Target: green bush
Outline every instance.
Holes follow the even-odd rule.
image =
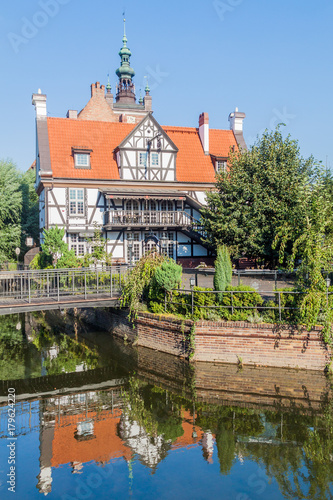
[[[155,302],[151,301],[149,305],[149,308],[151,312],[157,314],[161,314],[165,313],[164,303],[159,302]]]
[[[301,315],[299,309],[301,305],[303,297],[303,294],[287,293],[288,292],[297,292],[302,291],[298,288],[294,287],[286,287],[275,290],[284,293],[280,293],[281,301],[281,317],[282,321],[297,323],[301,321]],[[279,294],[275,292],[275,302],[278,309],[279,299]],[[289,310],[284,310],[285,307],[293,308]],[[277,317],[279,317],[279,314],[277,310]]]
[[[155,278],[157,285],[168,293],[175,289],[181,283],[182,273],[182,266],[178,265],[174,260],[170,259],[163,262],[162,265],[155,270],[154,278]]]
[[[226,292],[230,293],[223,293],[222,304],[226,306],[231,306],[231,290],[233,293],[233,304],[234,308],[251,307],[255,307],[263,305],[263,298],[257,293],[255,289],[249,286],[241,285],[236,287],[232,286],[226,286]],[[248,309],[250,315],[251,311],[252,313],[251,309]],[[243,293],[236,293],[241,292]],[[245,293],[250,292],[252,293]]]
[[[217,252],[217,257],[214,264],[215,265],[214,284],[214,289],[217,291],[224,291],[227,286],[231,284],[232,276],[232,265],[229,253],[227,247],[224,245],[218,247]],[[222,298],[220,294],[217,299],[221,302]]]
[[[197,293],[200,292],[211,292],[214,290],[211,288],[193,287],[193,300],[194,308],[193,312],[194,318],[199,319],[208,319],[209,312],[216,311],[215,309],[209,309],[207,308],[216,305],[216,300],[215,295],[217,294],[211,293]]]

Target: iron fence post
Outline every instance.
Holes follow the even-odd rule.
[[[166,291],[165,289],[164,305],[164,309],[166,313],[167,307],[166,292]]]
[[[84,296],[85,300],[87,299],[87,295],[86,282],[86,269],[84,272]]]
[[[240,286],[240,271],[239,270],[237,271],[238,277],[238,286]]]
[[[232,315],[234,314],[233,301],[233,291],[231,291],[231,309]]]
[[[110,270],[110,297],[112,297],[112,291],[113,293],[112,286],[112,267]]]
[[[49,272],[47,271],[46,270],[47,274],[47,296],[49,299]]]
[[[279,311],[279,319],[281,322],[282,317],[281,312],[281,293],[279,290],[278,295]]]
[[[96,271],[96,285],[97,295],[99,292],[99,273],[97,269]]]
[[[31,303],[31,298],[30,283],[30,274],[28,274],[28,302]]]
[[[75,294],[75,279],[74,270],[72,273],[72,293],[74,297]]]
[[[60,287],[59,279],[59,275],[58,271],[56,276],[57,286],[57,299],[58,303],[60,299],[59,297],[60,293],[59,287]]]
[[[22,300],[23,296],[23,277],[21,274],[20,279],[20,297]]]
[[[277,288],[277,273],[276,269],[274,274],[275,284],[275,291]]]
[[[194,311],[194,293],[192,288],[191,293],[191,311],[193,317]]]
[[[121,267],[119,267],[119,288],[120,294],[122,290],[121,279]]]

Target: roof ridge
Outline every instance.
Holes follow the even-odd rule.
[[[119,125],[133,127],[138,124],[132,124],[124,122],[115,122],[99,120],[81,119],[70,119],[66,117],[49,117],[48,115],[47,119],[56,120],[65,120],[69,123],[99,123],[104,125],[106,124]]]

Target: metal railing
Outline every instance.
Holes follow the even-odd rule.
[[[191,215],[184,211],[141,211],[119,210],[105,212],[105,225],[114,226],[192,226],[199,223]]]
[[[178,305],[185,308],[189,307],[193,317],[195,308],[202,309],[210,309],[214,310],[219,309],[229,309],[233,315],[236,310],[273,310],[279,312],[279,321],[282,321],[282,311],[295,311],[301,309],[298,307],[293,307],[282,305],[281,297],[283,294],[288,295],[304,295],[306,292],[276,290],[269,292],[262,292],[242,290],[215,291],[213,290],[182,290],[176,289],[171,291],[171,298],[165,291],[164,306],[166,312],[168,304]],[[270,296],[275,300],[275,305],[267,306],[265,303],[256,305],[248,306],[241,304],[237,305],[234,299],[239,294],[256,294],[262,297]],[[215,298],[215,305],[203,305],[195,302],[195,294],[213,294],[217,297],[230,296],[230,305],[226,305],[221,302],[219,304]],[[190,300],[188,304],[181,302],[173,302],[173,292],[177,292],[181,296],[190,296]],[[329,297],[333,292],[329,292],[327,288],[326,295],[328,304]]]
[[[119,295],[127,266],[112,266],[108,267],[61,269],[53,269],[24,271],[4,272],[0,272],[0,300],[7,299],[27,299],[29,303],[35,298],[55,299],[59,301],[61,297],[70,296],[83,296],[85,300],[90,295],[96,295],[106,294],[111,297]]]

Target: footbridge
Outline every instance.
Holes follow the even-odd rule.
[[[105,267],[65,269],[56,269],[0,272],[0,315],[43,310],[90,307],[103,307],[114,306],[118,303],[127,270],[127,265]]]

